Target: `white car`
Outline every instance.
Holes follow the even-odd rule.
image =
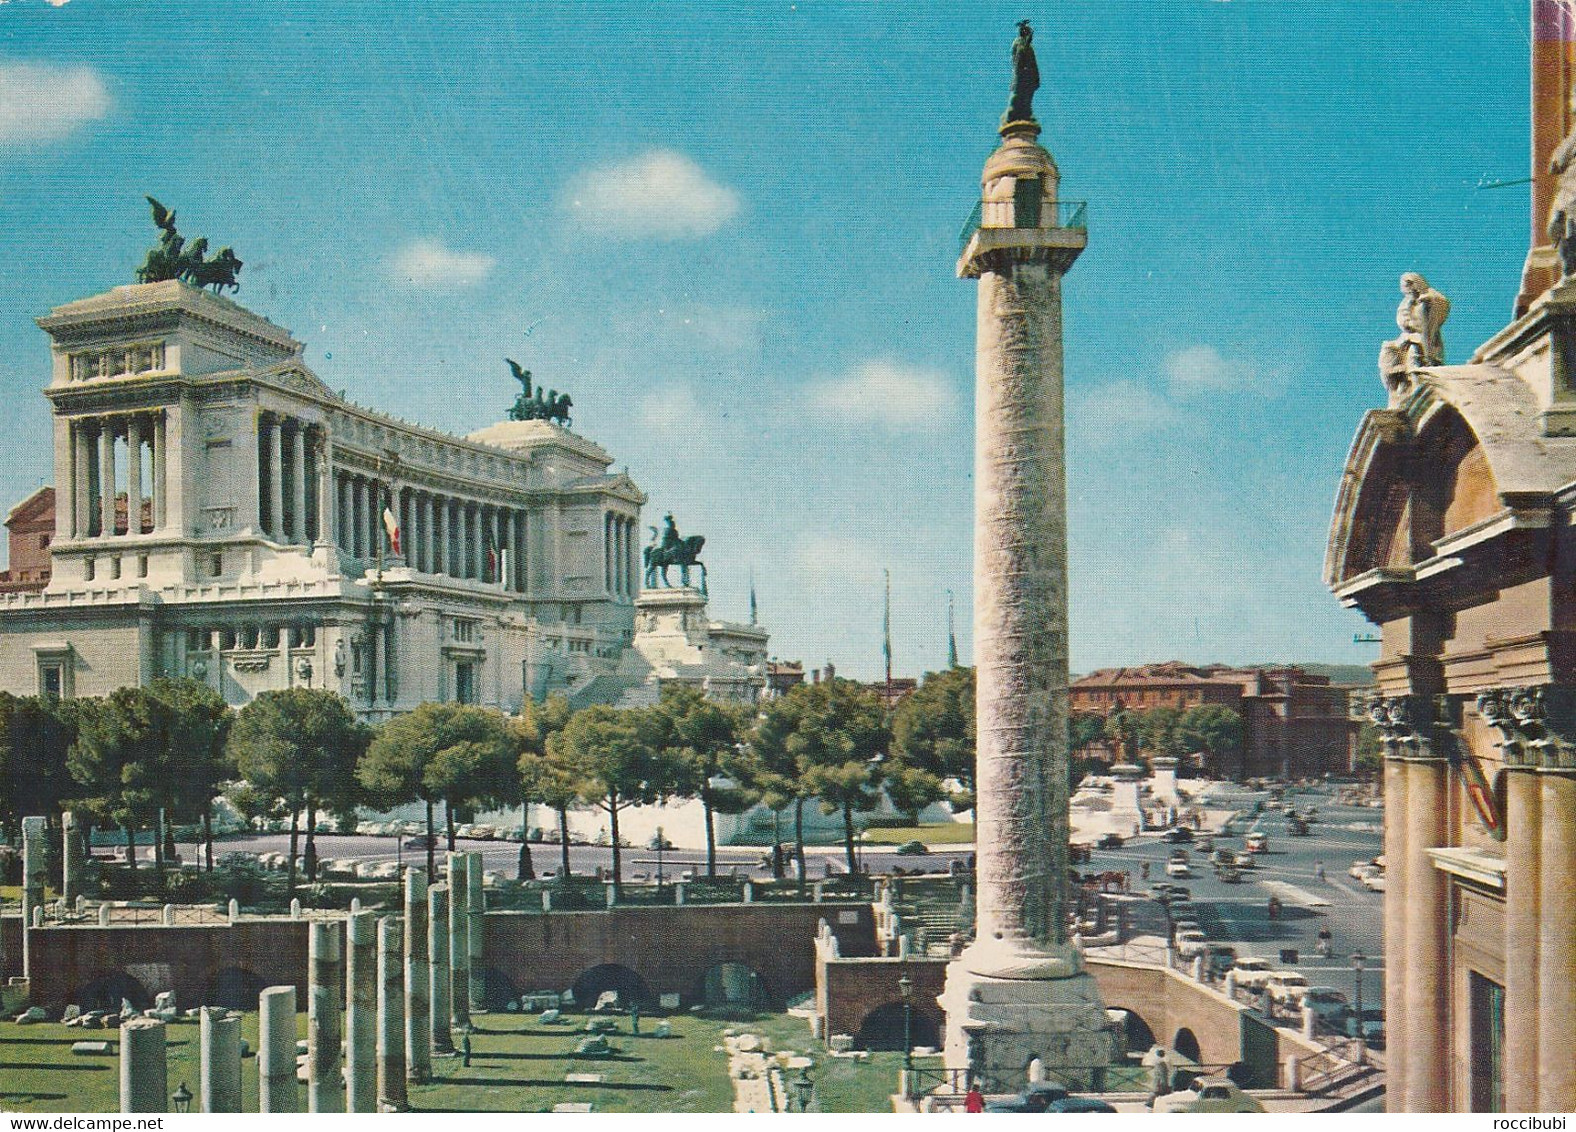
[[[1166,863],[1165,870],[1167,875],[1173,877],[1189,877],[1192,875],[1189,863],[1184,860],[1171,860]]]
[[[1233,968],[1236,984],[1240,987],[1252,990],[1260,989],[1268,979],[1277,970],[1269,960],[1253,956],[1238,958]]]
[[[1382,893],[1386,890],[1385,875],[1383,871],[1373,871],[1361,878],[1361,883],[1369,890]]]
[[[1178,932],[1176,943],[1178,955],[1184,959],[1191,959],[1198,955],[1202,954],[1207,945],[1207,938],[1201,930],[1185,930]]]
[[[1381,868],[1376,859],[1355,861],[1349,869],[1349,876],[1360,881],[1364,879],[1366,875]]]
[[[1265,1112],[1263,1105],[1256,1099],[1243,1093],[1235,1083],[1224,1077],[1210,1077],[1196,1080],[1190,1089],[1181,1090],[1157,1098],[1154,1104],[1153,1112],[1182,1112],[1199,1113],[1222,1112]]]
[[[1272,999],[1279,1004],[1288,1005],[1299,1003],[1304,995],[1309,989],[1310,985],[1306,977],[1296,972],[1276,971],[1269,975],[1263,985],[1268,991]]]

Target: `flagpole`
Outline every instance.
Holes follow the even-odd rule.
[[[890,569],[884,570],[885,586],[883,628],[884,642],[885,676],[885,705],[888,711],[892,706],[892,655],[890,629],[890,600],[891,596],[890,577]]]

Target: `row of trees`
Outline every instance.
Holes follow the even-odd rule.
[[[1143,712],[1119,708],[1108,715],[1074,712],[1070,722],[1071,747],[1075,752],[1086,751],[1098,743],[1106,743],[1119,748],[1119,755],[1135,759],[1144,751],[1153,756],[1179,757],[1199,752],[1205,753],[1207,766],[1215,773],[1224,773],[1231,761],[1242,752],[1244,730],[1242,718],[1238,713],[1222,705],[1204,704],[1185,709],[1162,705]]]
[[[212,869],[212,802],[222,794],[246,817],[290,820],[290,888],[295,888],[297,856],[315,880],[317,819],[322,813],[349,819],[360,806],[384,809],[419,801],[427,813],[429,869],[434,863],[439,806],[451,850],[457,816],[479,809],[540,805],[557,813],[563,870],[568,871],[568,814],[579,807],[598,807],[609,819],[615,879],[622,874],[620,818],[629,807],[680,798],[699,799],[705,815],[708,873],[716,875],[716,815],[739,813],[758,801],[794,812],[795,842],[802,871],[805,804],[817,798],[827,813],[840,813],[850,870],[855,867],[855,813],[875,806],[883,787],[899,808],[913,813],[948,794],[971,805],[973,770],[973,671],[956,669],[927,677],[921,688],[890,716],[874,693],[847,679],[800,686],[758,712],[708,700],[694,687],[668,686],[650,708],[588,707],[574,712],[562,696],[531,705],[517,718],[478,706],[428,703],[375,729],[358,722],[345,700],[330,692],[302,688],[264,693],[235,713],[205,684],[164,679],[93,701],[0,695],[0,823],[14,840],[21,816],[72,809],[96,826],[122,829],[131,845],[138,830],[155,829],[155,865],[161,875],[174,851],[172,825],[196,825],[204,831],[206,866]],[[528,842],[521,843],[521,877],[535,875]]]

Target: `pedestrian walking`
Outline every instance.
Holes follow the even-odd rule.
[[[985,1109],[985,1100],[977,1081],[971,1081],[965,1096],[964,1108],[966,1113],[983,1113]]]
[[[461,1050],[462,1050],[462,1061],[463,1067],[467,1068],[471,1067],[472,1059],[472,1042],[470,1033],[468,1031],[463,1034]]]
[[[1142,1064],[1149,1069],[1148,1094],[1145,1107],[1153,1108],[1156,1099],[1170,1091],[1170,1068],[1165,1048],[1156,1044],[1142,1060]]]

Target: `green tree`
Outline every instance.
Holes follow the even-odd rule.
[[[1356,751],[1353,770],[1363,778],[1382,778],[1384,763],[1380,732],[1375,724],[1366,720],[1361,723],[1358,731]]]
[[[197,820],[202,826],[205,851],[205,870],[213,870],[212,803],[224,783],[235,777],[236,765],[226,746],[233,715],[225,701],[207,685],[193,680],[160,678],[152,682],[147,691],[163,708],[164,731],[162,737],[166,747],[162,764],[169,770],[165,801],[170,813],[180,821]]]
[[[1177,731],[1183,754],[1202,750],[1206,755],[1206,762],[1213,774],[1223,774],[1225,766],[1240,754],[1244,736],[1244,725],[1241,716],[1231,708],[1216,704],[1201,704],[1187,710],[1178,722]]]
[[[1074,711],[1069,714],[1069,749],[1072,754],[1085,754],[1091,745],[1106,737],[1106,723],[1105,718],[1096,713]]]
[[[955,809],[972,808],[975,783],[976,726],[975,721],[975,670],[962,667],[925,675],[919,687],[899,705],[892,719],[892,758],[885,789],[897,808],[915,815],[925,805],[945,796],[944,782],[954,779],[963,789],[951,799]]]
[[[791,727],[782,738],[782,746],[791,764],[791,772],[799,777],[805,797],[819,797],[824,813],[843,813],[845,854],[850,872],[858,870],[854,844],[854,812],[874,806],[883,774],[878,759],[887,749],[892,738],[885,725],[879,696],[852,681],[835,678],[815,684],[797,686],[772,706],[794,701],[789,707]],[[802,856],[802,822],[796,830]]]
[[[336,813],[353,805],[360,789],[355,770],[367,747],[369,731],[356,720],[347,702],[336,693],[308,687],[264,692],[241,709],[231,726],[227,748],[241,775],[262,792],[279,800],[290,813],[291,831],[288,889],[294,892],[300,843],[300,816],[304,809],[308,817],[306,865],[309,879],[315,878],[315,817],[320,808]]]
[[[517,879],[524,881],[536,877],[530,849],[528,807],[532,804],[546,805],[559,811],[564,875],[568,875],[567,811],[577,797],[573,782],[547,759],[546,738],[564,727],[573,713],[565,696],[554,694],[541,703],[527,700],[519,718],[511,723],[510,732],[516,751],[522,813],[522,839],[517,868]]]
[[[79,786],[69,774],[67,756],[77,737],[78,701],[64,701],[49,697],[17,697],[0,691],[0,829],[9,840],[19,836],[22,817],[42,815],[56,826],[63,803],[79,793]]]
[[[1178,725],[1182,717],[1181,709],[1161,705],[1139,715],[1138,727],[1140,743],[1151,755],[1176,756],[1183,753],[1184,748],[1178,736]]]
[[[807,707],[810,685],[795,685],[784,695],[770,701],[758,718],[749,740],[751,759],[747,769],[748,782],[774,814],[791,805],[794,811],[795,862],[798,881],[802,889],[806,876],[803,817],[804,805],[813,796],[805,782],[796,756],[789,746],[789,740],[798,728]],[[775,843],[772,855],[774,862],[779,860]]]
[[[666,721],[653,709],[617,709],[600,704],[577,711],[562,730],[548,737],[546,745],[550,760],[575,774],[580,784],[581,799],[601,809],[609,815],[614,886],[621,883],[622,851],[619,815],[631,805],[655,803],[673,784],[660,753],[668,747]]]
[[[741,785],[748,778],[748,768],[742,765],[748,753],[739,749],[746,724],[745,713],[737,707],[709,701],[697,687],[671,684],[663,686],[657,711],[666,718],[670,745],[667,751],[677,775],[676,792],[701,800],[704,812],[708,877],[716,877],[715,813],[740,814],[754,801],[753,793]]]
[[[427,833],[427,864],[429,875],[435,875],[435,803],[444,803],[448,849],[455,849],[455,811],[463,806],[513,804],[519,796],[516,743],[506,720],[498,711],[470,705],[428,702],[387,722],[377,731],[357,772],[361,786],[381,805],[390,806],[414,800],[424,802]]]
[[[155,825],[155,868],[161,879],[165,863],[162,830],[157,829],[159,808],[167,793],[170,770],[164,763],[167,748],[161,736],[163,707],[145,688],[123,687],[104,699],[78,701],[77,737],[67,758],[69,772],[83,790],[80,798],[74,802],[101,824],[112,824],[125,831],[131,866],[135,870],[135,832],[147,824]]]

